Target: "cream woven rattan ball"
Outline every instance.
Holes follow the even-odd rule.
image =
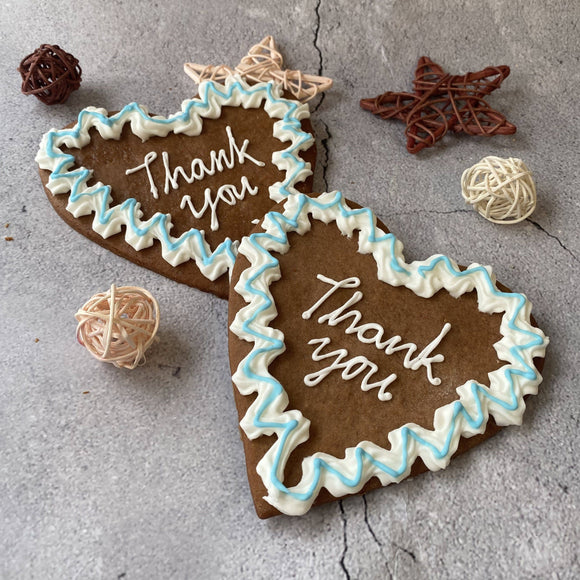
[[[515,158],[504,158],[488,156],[464,172],[461,181],[462,194],[467,203],[471,204],[485,218],[494,223],[507,224],[515,224],[521,222],[532,214],[536,206],[536,188],[530,171],[522,160]]]
[[[147,291],[141,288],[132,286],[118,287],[112,285],[110,290],[94,296],[74,315],[78,322],[77,331],[77,340],[98,360],[111,363],[117,367],[132,369],[145,362],[145,352],[153,342],[159,325],[159,306],[154,297]]]

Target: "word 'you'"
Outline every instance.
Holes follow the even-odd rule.
[[[189,174],[181,165],[171,169],[169,154],[166,150],[162,152],[161,157],[164,169],[164,180],[163,193],[168,194],[174,190],[179,190],[179,178],[190,184],[201,181],[207,176],[212,176],[227,169],[233,169],[236,163],[242,165],[246,160],[260,167],[265,167],[265,163],[256,159],[246,152],[250,142],[246,138],[240,147],[237,142],[230,127],[226,126],[229,147],[210,151],[210,159],[207,165],[201,158],[194,158],[190,163]],[[226,184],[221,186],[214,195],[211,188],[205,188],[203,197],[204,201],[200,208],[196,209],[190,195],[184,195],[180,204],[181,209],[188,207],[195,218],[200,220],[209,208],[211,215],[211,231],[219,230],[219,221],[217,215],[217,207],[220,201],[232,206],[244,199],[246,194],[256,195],[259,187],[252,187],[246,176],[241,176],[240,189],[235,184]],[[159,158],[157,152],[151,151],[145,155],[143,163],[135,167],[126,170],[125,174],[129,175],[145,169],[148,179],[151,193],[156,200],[159,196],[159,190],[150,166]]]
[[[406,351],[403,362],[405,368],[416,371],[423,367],[426,371],[429,382],[433,385],[441,385],[441,379],[433,376],[432,364],[444,361],[443,354],[432,354],[452,327],[446,322],[439,334],[422,350],[417,354],[418,346],[413,343],[400,344],[402,340],[401,336],[397,335],[385,339],[385,330],[382,325],[374,322],[361,324],[362,316],[361,311],[351,308],[363,299],[363,293],[357,290],[345,303],[331,312],[321,316],[316,320],[320,324],[326,323],[330,326],[335,326],[350,319],[350,323],[344,330],[345,334],[355,334],[357,339],[364,344],[373,344],[379,351],[383,351],[387,356],[400,351]],[[360,387],[364,392],[379,387],[378,398],[382,401],[390,400],[393,396],[386,388],[398,378],[394,372],[383,379],[371,383],[379,369],[377,365],[362,355],[348,359],[349,354],[347,349],[340,349],[322,354],[323,349],[330,345],[331,341],[329,337],[309,340],[309,345],[318,345],[311,357],[315,362],[335,357],[330,365],[318,371],[305,376],[304,383],[308,386],[315,386],[334,371],[341,371],[341,375],[344,380],[349,380],[365,373]],[[338,281],[319,274],[316,278],[332,287],[312,306],[301,315],[305,319],[310,319],[314,312],[319,309],[328,298],[341,288],[358,288],[361,282],[357,276]]]

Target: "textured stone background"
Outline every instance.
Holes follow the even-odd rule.
[[[578,302],[580,180],[578,176],[579,4],[574,1],[402,1],[369,2],[302,0],[296,3],[252,2],[87,2],[2,1],[0,7],[1,40],[0,221],[14,242],[0,241],[0,577],[4,578],[258,578],[274,576],[336,578],[571,578],[580,576],[578,513],[580,495],[576,456],[580,420]],[[43,132],[73,120],[81,107],[96,105],[114,110],[135,99],[162,115],[172,113],[196,88],[182,72],[183,61],[236,64],[249,46],[273,33],[290,67],[333,77],[335,85],[312,114],[321,156],[316,189],[341,189],[351,198],[372,208],[405,243],[408,260],[445,252],[461,263],[492,263],[500,280],[530,296],[538,322],[552,339],[540,394],[530,400],[523,427],[508,429],[473,452],[454,461],[445,472],[425,475],[391,488],[314,509],[306,517],[258,521],[252,509],[229,377],[225,302],[173,282],[109,254],[68,228],[52,210],[41,188],[33,159]],[[417,59],[426,53],[452,73],[476,70],[492,64],[510,64],[513,73],[489,101],[519,127],[516,135],[488,140],[450,136],[432,150],[413,157],[405,151],[402,125],[384,122],[359,109],[359,98],[409,88]],[[159,345],[152,349],[146,366],[127,373],[95,362],[75,342],[74,311],[92,294],[112,283],[144,285],[159,298],[163,315]],[[463,204],[459,184],[462,171],[487,154],[522,157],[534,171],[540,199],[536,213],[521,225],[508,228],[488,223]],[[51,108],[20,94],[19,61],[43,42],[57,43],[78,57],[83,68],[83,84],[66,105]]]

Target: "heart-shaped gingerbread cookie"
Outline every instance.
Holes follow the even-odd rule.
[[[425,261],[406,263],[401,244],[368,210],[350,203],[337,192],[314,198],[296,194],[267,214],[261,227],[242,241],[230,288],[230,353],[236,402],[240,418],[251,490],[259,517],[268,517],[280,513],[300,515],[315,504],[396,482],[422,471],[444,469],[454,454],[468,449],[496,432],[502,426],[522,423],[525,396],[537,393],[547,338],[533,323],[530,304],[526,297],[497,284],[490,268],[475,264],[463,269],[446,256],[436,255]]]
[[[117,254],[186,284],[226,297],[229,285],[228,274],[234,262],[239,241],[272,206],[297,190],[310,191],[315,152],[307,105],[282,97],[280,86],[273,83],[259,83],[251,86],[238,77],[229,77],[223,85],[209,81],[199,84],[199,98],[184,101],[181,111],[168,117],[152,116],[142,107],[134,103],[111,115],[102,109],[88,108],[80,112],[76,125],[62,130],[52,130],[44,136],[36,158],[48,197],[60,216],[76,230]]]

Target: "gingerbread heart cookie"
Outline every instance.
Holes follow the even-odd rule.
[[[309,192],[315,152],[307,105],[283,97],[281,87],[273,83],[258,83],[251,86],[237,76],[227,77],[224,85],[209,81],[199,84],[199,98],[184,101],[181,111],[168,117],[151,116],[145,108],[134,103],[111,115],[102,109],[90,108],[82,110],[74,126],[45,133],[36,159],[48,197],[60,216],[76,230],[117,254],[176,280],[227,298],[229,272],[234,263],[239,241],[273,205],[301,189]]]
[[[425,261],[406,263],[401,244],[370,211],[349,202],[337,191],[312,198],[302,195],[293,196],[266,215],[263,225],[242,241],[230,288],[230,359],[251,490],[259,517],[304,514],[312,505],[393,483],[420,472],[445,468],[454,454],[477,444],[504,426],[522,423],[525,396],[537,393],[547,338],[533,323],[530,304],[526,297],[497,284],[490,268],[475,264],[463,269],[449,258],[438,254]]]

